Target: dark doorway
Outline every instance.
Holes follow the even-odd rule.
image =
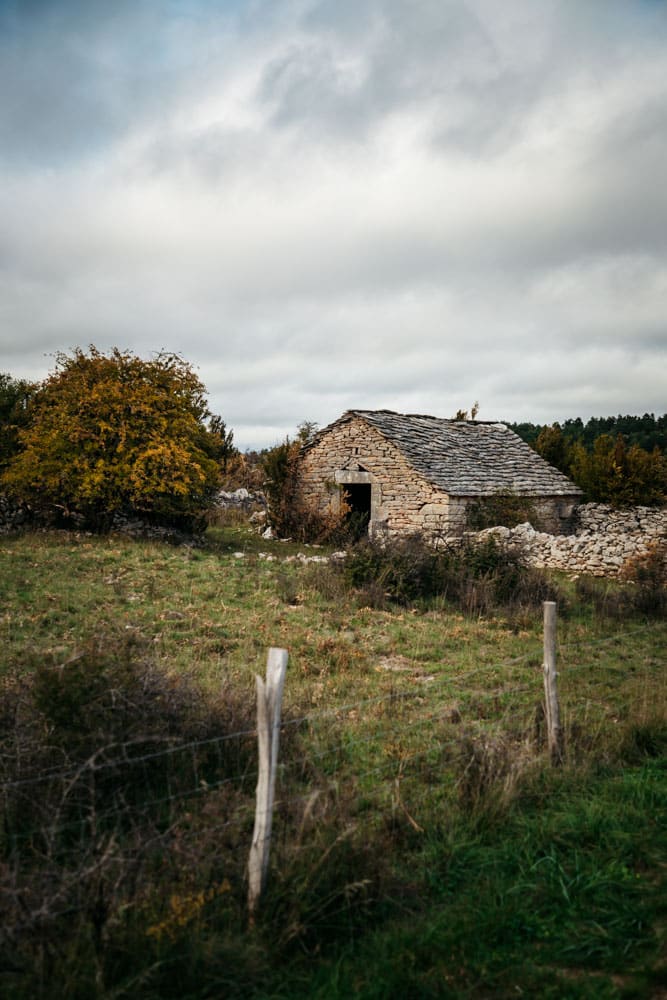
[[[345,485],[343,494],[345,502],[350,508],[347,515],[347,524],[354,538],[358,539],[367,533],[371,512],[371,483],[355,483]]]

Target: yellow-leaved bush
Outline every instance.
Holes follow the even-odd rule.
[[[178,355],[164,352],[146,361],[129,352],[113,349],[108,355],[91,346],[87,353],[78,348],[71,355],[58,353],[54,372],[40,385],[31,400],[28,423],[20,432],[20,448],[3,475],[1,487],[21,500],[68,515],[79,514],[91,528],[107,528],[116,513],[138,514],[158,523],[192,526],[207,512],[220,486],[220,464],[232,449],[232,435],[219,418],[212,418],[206,405],[205,388],[190,365]]]

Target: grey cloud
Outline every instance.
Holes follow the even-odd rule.
[[[157,175],[170,175],[175,172],[189,179],[200,180],[209,185],[228,184],[246,177],[249,164],[260,163],[265,156],[270,143],[260,131],[229,126],[210,126],[186,134],[166,128],[149,144],[143,155],[142,166]]]
[[[648,60],[662,57],[667,29],[667,7],[644,3],[630,7],[621,0],[610,0],[602,14],[596,6],[577,3],[505,4],[478,2],[417,2],[408,11],[396,0],[363,4],[317,2],[300,24],[301,34],[274,59],[265,72],[261,96],[271,109],[274,125],[298,127],[312,137],[338,142],[366,141],[385,116],[411,109],[432,115],[432,142],[443,151],[457,151],[463,156],[495,155],[518,138],[532,113],[539,113],[541,102],[567,95],[578,81],[599,87],[635,65],[638,51]]]
[[[167,13],[159,0],[137,4],[129,0],[66,0],[45,0],[41,2],[4,4],[0,16],[0,88],[4,96],[0,106],[0,161],[24,166],[47,165],[59,168],[84,156],[94,156],[110,149],[115,141],[147,120],[156,125],[189,86],[209,70],[208,61],[216,56],[208,44],[211,19],[221,37],[233,17],[223,3],[213,3],[205,9],[206,16],[197,15],[197,7],[184,5],[180,17],[175,7]]]
[[[462,120],[488,92],[480,87],[484,81],[495,87],[501,72],[492,40],[472,10],[460,3],[418,3],[408,17],[400,4],[389,2],[351,8],[350,4],[318,5],[304,21],[305,35],[278,54],[265,71],[260,95],[272,111],[272,121],[279,126],[297,126],[317,135],[331,134],[337,141],[366,140],[379,121],[394,112],[423,107],[452,107],[456,126],[462,127]],[[499,127],[485,112],[486,130]],[[440,117],[447,118],[446,110],[441,110]]]
[[[97,147],[103,140],[118,133],[129,113],[127,85],[119,66],[103,57],[99,47],[107,33],[115,28],[111,5],[97,8],[97,19],[93,24],[84,4],[33,3],[25,6],[18,4],[4,10],[0,46],[0,86],[4,95],[0,112],[1,156],[11,162],[58,162]]]

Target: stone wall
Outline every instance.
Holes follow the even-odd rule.
[[[36,530],[47,530],[65,527],[66,530],[82,530],[83,518],[75,515],[70,518],[67,524],[57,517],[56,512],[52,510],[35,510],[24,504],[18,504],[0,493],[0,535],[6,534],[28,528]],[[115,514],[109,530],[113,533],[119,533],[135,538],[169,542],[174,544],[203,545],[202,535],[153,524],[133,515],[119,514]]]
[[[569,535],[553,535],[536,531],[527,523],[512,529],[492,528],[478,534],[482,536],[492,534],[522,548],[530,564],[541,567],[560,569],[572,573],[581,573],[610,577],[617,576],[629,560],[645,554],[656,541],[667,538],[667,509],[640,507],[617,511],[606,504],[584,504],[575,513],[574,532]]]
[[[13,531],[25,526],[29,521],[31,517],[29,509],[25,506],[14,502],[4,495],[0,494],[0,534]]]
[[[266,496],[261,492],[256,492],[252,493],[245,488],[239,488],[233,491],[220,491],[216,498],[215,506],[220,509],[227,510],[238,510],[249,513],[255,510],[259,507],[266,507]]]

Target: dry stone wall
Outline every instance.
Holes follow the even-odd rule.
[[[0,536],[27,529],[39,531],[65,527],[66,530],[83,530],[83,518],[79,515],[72,515],[66,524],[53,509],[36,510],[24,504],[19,504],[0,493]],[[119,513],[114,515],[109,530],[113,533],[119,533],[131,537],[194,546],[204,545],[202,533],[185,532],[175,528],[151,524],[138,517]]]
[[[536,566],[559,569],[569,572],[611,577],[618,575],[630,560],[647,553],[652,545],[661,540],[667,540],[667,509],[640,507],[617,511],[606,504],[584,504],[575,513],[574,532],[568,535],[553,535],[536,531],[528,523],[512,528],[492,528],[479,533],[480,537],[493,533],[507,542],[521,547],[529,563]]]
[[[0,534],[11,532],[27,525],[31,518],[31,514],[28,508],[22,504],[18,504],[11,500],[7,496],[0,494]]]

